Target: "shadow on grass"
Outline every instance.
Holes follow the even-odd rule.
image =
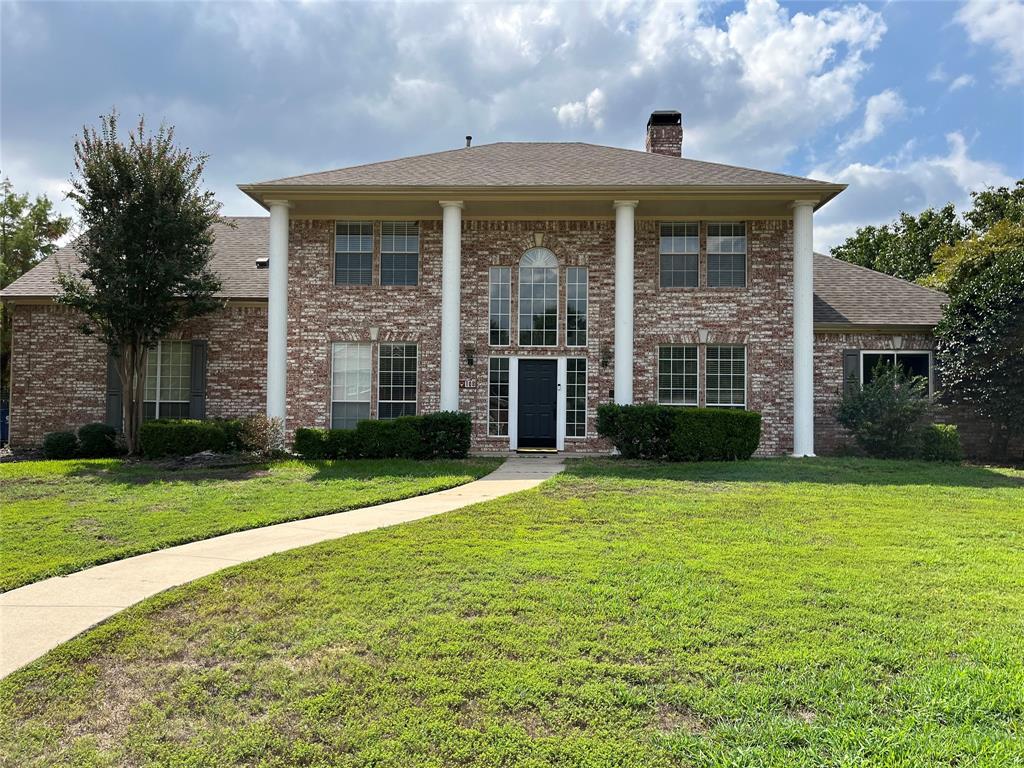
[[[565,476],[593,479],[604,477],[632,480],[710,482],[781,483],[803,483],[899,486],[911,485],[982,488],[1011,488],[1024,490],[1024,472],[1008,470],[1000,471],[980,466],[928,462],[853,458],[774,458],[732,462],[670,463],[634,461],[619,459],[588,459],[567,461]]]

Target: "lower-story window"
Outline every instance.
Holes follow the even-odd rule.
[[[417,388],[417,344],[380,344],[379,359],[378,392],[378,419],[389,419],[416,414]]]
[[[337,342],[332,346],[332,388],[331,425],[332,429],[353,429],[359,421],[369,419],[370,415],[371,385],[371,347],[369,343]]]
[[[698,402],[698,366],[697,347],[692,345],[659,346],[658,353],[658,400],[659,404],[696,406]]]
[[[928,351],[888,352],[882,351],[876,352],[862,351],[861,378],[862,384],[867,384],[874,380],[876,373],[880,365],[887,365],[891,367],[897,367],[910,377],[923,377],[928,383],[929,395],[931,391],[930,370],[931,357]]]
[[[568,358],[566,362],[567,369],[566,398],[566,438],[581,438],[586,437],[586,414],[587,362],[585,358]]]
[[[746,408],[746,351],[744,346],[708,346],[706,350],[705,373],[705,396],[707,407],[729,407]]]
[[[509,357],[492,357],[489,361],[488,436],[508,436],[509,405]]]
[[[162,341],[149,350],[144,386],[144,396],[143,413],[144,419],[170,419],[189,418],[190,408],[191,341]]]

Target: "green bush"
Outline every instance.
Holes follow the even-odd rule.
[[[358,423],[355,429],[333,430],[302,428],[296,430],[293,448],[296,453],[308,459],[396,458],[465,458],[469,452],[472,423],[469,414],[456,412],[441,412],[418,416],[407,416],[392,420],[366,420]]]
[[[153,420],[142,423],[140,430],[141,453],[148,458],[157,458],[169,456],[185,456],[204,451],[224,452],[231,448],[228,436],[229,431],[222,422],[191,420]]]
[[[882,362],[873,371],[873,380],[862,387],[856,386],[845,393],[836,413],[838,422],[852,433],[857,444],[870,456],[881,458],[904,458],[913,456],[917,449],[917,437],[929,406],[927,379],[909,376],[904,370]]]
[[[759,413],[736,409],[702,408],[684,408],[673,406],[646,405],[624,406],[606,404],[598,408],[597,432],[612,442],[624,458],[678,461],[733,460],[749,458],[757,448],[761,432],[761,417]]]
[[[66,459],[73,458],[78,455],[79,445],[78,440],[74,432],[66,431],[57,431],[45,435],[42,446],[44,456],[48,459]]]
[[[243,440],[244,420],[240,419],[211,419],[206,422],[217,426],[223,431],[225,443],[225,450],[230,452],[244,450]]]
[[[99,458],[115,456],[119,453],[116,430],[110,425],[103,423],[91,423],[82,426],[77,431],[77,436],[80,456],[92,458]]]
[[[928,461],[937,461],[958,462],[962,460],[963,456],[959,433],[956,425],[942,424],[929,424],[921,430],[918,437],[918,457]]]

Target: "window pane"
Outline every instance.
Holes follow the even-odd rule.
[[[675,223],[663,223],[659,225],[660,279],[660,287],[697,287],[698,281],[699,226],[696,222],[677,222]]]
[[[509,365],[509,358],[498,357],[489,359],[489,392],[488,415],[488,435],[493,436],[508,436]]]
[[[558,287],[557,266],[546,266],[556,262],[552,253],[543,248],[533,248],[524,255],[519,271],[519,344],[531,346],[553,346],[557,344],[558,305],[557,296]],[[531,264],[542,264],[545,266],[527,266]]]
[[[332,387],[332,403],[362,402],[367,404],[367,418],[369,413],[368,407],[371,393],[371,348],[369,343],[340,342],[333,344]]]
[[[746,381],[745,348],[740,346],[709,346],[706,351],[705,393],[706,403],[709,407],[715,406],[730,407],[746,407]]]
[[[165,341],[160,343],[159,365],[160,397],[161,402],[171,401],[176,402],[188,401],[190,396],[191,348],[191,341]],[[163,414],[163,408],[159,410]]]
[[[494,346],[504,346],[510,343],[511,310],[510,303],[510,289],[511,269],[507,267],[492,267],[489,271],[489,292],[490,300],[489,323],[489,343]]]
[[[566,345],[571,346],[586,346],[587,342],[588,283],[588,269],[578,267],[571,267],[566,270],[567,280],[567,324],[567,334]]]
[[[418,222],[383,222],[381,240],[381,285],[418,285],[419,237]]]
[[[335,284],[370,285],[372,280],[373,225],[369,222],[336,222],[335,247]]]
[[[586,437],[586,400],[587,360],[582,358],[570,358],[566,360],[567,370],[566,415],[566,437]]]
[[[744,287],[746,283],[746,244],[745,223],[708,223],[707,253],[708,285],[714,287]]]
[[[896,353],[897,363],[904,372],[909,376],[923,377],[928,380],[929,374],[929,357],[927,353],[904,353]]]
[[[404,415],[415,415],[417,395],[416,381],[417,363],[417,346],[413,344],[381,344],[379,356],[378,391],[378,419],[389,419]]]
[[[368,420],[370,416],[370,402],[360,403],[334,402],[332,406],[331,429],[353,429],[359,421]]]
[[[862,363],[863,377],[862,382],[865,386],[875,380],[876,375],[881,370],[879,366],[884,365],[895,366],[895,357],[894,353],[864,353]]]
[[[698,373],[697,368],[697,347],[692,345],[685,346],[667,346],[659,348],[658,385],[658,400],[661,404],[697,406]]]

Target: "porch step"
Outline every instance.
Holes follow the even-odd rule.
[[[515,453],[522,454],[535,454],[539,453],[544,454],[557,454],[558,450],[555,448],[546,448],[542,447],[532,448],[526,447],[528,448],[518,448]]]

